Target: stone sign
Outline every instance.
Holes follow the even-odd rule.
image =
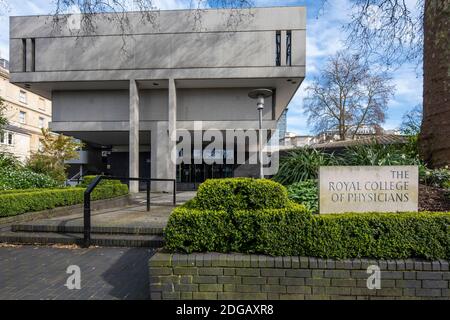
[[[320,168],[319,181],[320,214],[351,212],[397,212],[418,211],[418,166],[330,166]]]

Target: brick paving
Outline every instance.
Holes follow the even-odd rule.
[[[91,248],[87,249],[75,248],[65,248],[30,246],[21,246],[19,247],[0,247],[0,300],[11,299],[31,299],[35,300],[48,299],[74,299],[78,300],[115,299],[149,299],[148,259],[155,253],[153,249],[139,248]],[[81,290],[70,290],[64,286],[70,274],[65,273],[69,265],[78,265],[81,270]]]

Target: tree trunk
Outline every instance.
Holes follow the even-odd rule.
[[[420,140],[420,153],[424,160],[432,167],[440,167],[450,164],[450,0],[425,0],[424,29],[424,66],[423,119]]]

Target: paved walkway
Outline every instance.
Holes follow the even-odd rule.
[[[91,212],[91,221],[92,227],[104,227],[147,228],[165,228],[169,217],[174,208],[172,205],[172,194],[151,194],[151,207],[150,212],[146,212],[146,195],[141,193],[136,195],[132,205],[120,208],[99,210]],[[40,219],[20,224],[26,225],[43,226],[41,225],[67,227],[82,227],[84,223],[83,220],[83,213],[80,209],[80,213],[46,219]],[[195,196],[196,192],[181,192],[177,194],[177,205],[183,204]]]
[[[148,299],[149,292],[148,283],[148,259],[153,255],[154,251],[150,249],[132,248],[93,248],[87,249],[26,246],[20,247],[0,247],[0,300],[11,299],[135,299]],[[81,290],[70,290],[64,286],[69,276],[66,271],[70,265],[78,265],[81,270]]]

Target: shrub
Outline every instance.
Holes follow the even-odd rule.
[[[411,153],[406,145],[388,145],[373,144],[369,145],[359,145],[347,148],[341,156],[339,162],[343,165],[348,165],[361,166],[365,165],[372,166],[405,165],[416,165],[420,164],[419,158],[417,154]]]
[[[21,165],[20,161],[13,155],[9,153],[6,153],[0,152],[0,170],[5,168],[10,169],[16,169],[20,167]]]
[[[166,248],[172,251],[189,252],[205,252],[203,251],[254,253],[278,256],[309,256],[340,259],[353,258],[402,259],[412,257],[430,259],[450,259],[450,213],[377,213],[322,215],[310,215],[303,206],[291,205],[283,209],[239,210],[232,212],[189,209],[184,207],[177,208],[171,216],[165,232]]]
[[[318,188],[318,180],[305,180],[307,181],[299,182],[295,183],[287,187],[289,199],[290,199],[297,203],[302,204],[309,210],[312,212],[317,213],[319,209]]]
[[[248,209],[279,208],[285,207],[289,203],[286,188],[279,184],[273,181],[264,179],[240,178],[230,178],[226,179],[210,179],[203,183],[199,188],[195,200],[189,204],[197,209],[210,210],[219,210],[232,211],[240,209]]]
[[[12,216],[24,213],[49,209],[62,206],[75,205],[83,202],[85,188],[74,187],[76,188],[45,189],[43,190],[30,190],[26,192],[10,193],[10,192],[0,194],[0,217]],[[107,185],[94,189],[90,199],[95,200],[111,198],[129,193],[127,185],[122,184],[120,185]]]
[[[80,185],[84,187],[86,187],[98,176],[92,175],[86,175],[88,176],[84,176],[81,184]],[[123,183],[119,180],[105,180],[107,179],[100,181],[99,185],[110,185],[117,184],[121,184]]]
[[[50,177],[46,175],[33,172],[27,169],[19,168],[16,169],[12,168],[0,168],[0,190],[20,189],[41,188],[53,188],[59,186],[59,183]]]
[[[272,178],[276,181],[285,185],[289,185],[293,183],[313,179],[318,179],[319,166],[337,165],[338,163],[336,157],[332,154],[328,154],[313,148],[301,148],[289,152],[286,156],[281,157],[280,164],[277,174]]]
[[[450,170],[446,167],[438,169],[429,169],[424,166],[420,166],[419,168],[420,182],[427,185],[440,188],[450,188]]]

